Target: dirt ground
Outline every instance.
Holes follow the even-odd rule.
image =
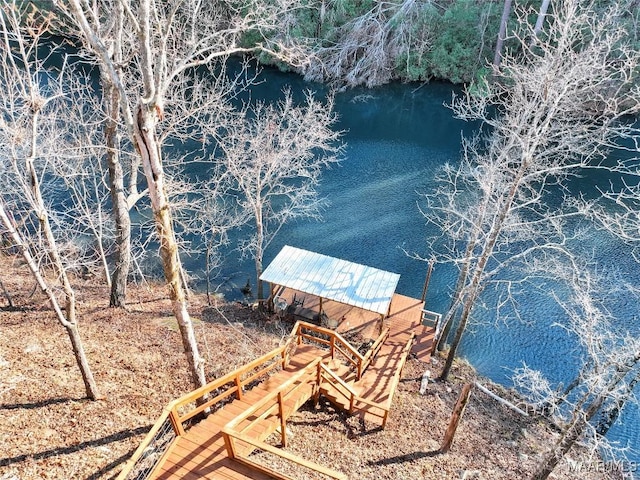
[[[108,309],[108,292],[100,278],[73,279],[79,306],[78,317],[85,348],[102,398],[97,401],[85,400],[82,381],[64,328],[56,321],[49,304],[19,260],[0,255],[0,398],[0,480],[64,479],[113,479],[169,401],[191,390],[184,354],[163,285],[131,286],[127,310]],[[425,368],[436,374],[443,361],[428,365],[409,358],[385,430],[376,429],[338,411],[324,401],[317,409],[306,405],[288,423],[292,435],[288,449],[308,459],[344,472],[350,479],[526,479],[557,436],[539,418],[523,417],[477,390],[473,391],[449,454],[436,454],[463,383],[476,379],[472,369],[463,362],[456,363],[450,383],[431,383],[425,396],[419,394],[420,381]],[[228,302],[208,308],[204,296],[193,295],[190,307],[209,379],[213,379],[281,344],[292,326],[272,321],[243,305]],[[557,479],[591,479],[614,478],[587,468],[579,474],[569,472],[565,463],[554,474]],[[571,458],[580,462],[579,453],[571,452]],[[497,393],[500,389],[481,379]]]

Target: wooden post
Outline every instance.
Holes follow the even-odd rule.
[[[237,456],[235,445],[234,441],[228,433],[224,432],[223,431],[223,436],[226,449],[228,454],[231,459],[235,459]]]
[[[281,439],[281,444],[284,449],[287,445],[286,422],[284,409],[282,393],[281,390],[278,394],[279,413],[280,417]]]
[[[238,400],[242,400],[243,396],[242,387],[242,385],[239,374],[236,374],[235,379],[235,383],[237,390],[237,398]]]
[[[423,288],[421,299],[422,302],[424,302],[426,297],[427,292],[434,265],[434,261],[432,258],[429,262],[429,264],[428,269]]]
[[[322,364],[320,361],[317,365],[317,372],[315,390],[313,397],[314,403],[314,407],[317,407],[319,402],[320,394],[320,387],[322,379]]]
[[[183,425],[179,418],[179,414],[175,405],[170,412],[169,416],[173,429],[177,436],[185,436],[185,431]]]
[[[439,450],[439,453],[445,453],[450,450],[456,430],[464,412],[465,407],[468,402],[473,384],[467,382],[462,389],[459,397],[452,413],[448,428],[446,429],[444,440]]]
[[[275,290],[274,285],[270,282],[268,283],[269,287],[269,296],[267,300],[267,311],[270,313],[274,313],[274,294]]]

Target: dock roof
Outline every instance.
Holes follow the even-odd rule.
[[[400,275],[371,267],[285,245],[260,276],[261,280],[348,305],[386,315],[397,285]]]

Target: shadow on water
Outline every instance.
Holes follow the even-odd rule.
[[[405,252],[426,254],[426,237],[437,234],[419,213],[420,195],[433,187],[435,174],[445,162],[456,163],[460,157],[461,135],[469,136],[478,126],[454,119],[446,105],[457,90],[446,84],[434,83],[418,89],[413,85],[391,85],[370,90],[356,89],[336,94],[335,107],[340,119],[337,128],[344,130],[345,157],[340,166],[324,171],[318,190],[329,201],[321,221],[298,221],[285,226],[265,253],[264,264],[268,264],[285,244],[394,272],[401,275],[397,292],[419,298],[427,269],[426,264],[409,258]],[[509,387],[514,369],[523,363],[540,370],[555,384],[566,381],[579,370],[578,360],[569,363],[569,353],[576,352],[576,341],[555,325],[565,314],[550,298],[551,287],[542,286],[523,295],[518,307],[523,321],[496,322],[495,312],[478,310],[475,324],[466,336],[460,352],[471,362],[480,374]],[[627,246],[590,228],[579,242],[586,254],[593,254],[596,265],[614,269],[632,284],[640,284],[640,266],[630,257]],[[266,70],[267,81],[252,90],[252,96],[268,101],[277,98],[285,85],[301,98],[305,87],[326,95],[325,87],[305,83],[297,76]],[[456,273],[450,266],[436,265],[426,300],[428,310],[443,312],[447,309]],[[640,444],[640,426],[638,408],[632,405],[624,409],[620,420],[610,431],[608,438],[637,449]],[[640,334],[639,310],[622,297],[613,299],[612,309],[631,331]],[[609,180],[596,171],[572,180],[572,187],[588,196],[597,191],[597,185],[609,185]],[[256,277],[249,259],[234,262],[227,267],[241,278]],[[489,293],[486,300],[489,305],[496,300],[497,293]],[[640,460],[640,452],[630,452],[631,460]],[[232,297],[240,294],[236,292],[226,292]]]

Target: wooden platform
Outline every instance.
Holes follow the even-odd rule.
[[[402,343],[408,334],[415,334],[415,340],[411,352],[420,360],[426,363],[430,362],[432,344],[435,336],[435,329],[421,324],[422,314],[425,307],[425,303],[417,299],[398,294],[395,294],[392,301],[390,316],[385,320],[385,324],[391,328],[390,337]]]
[[[396,336],[402,332],[408,335],[415,333],[416,339],[412,352],[420,360],[426,363],[430,362],[430,352],[435,332],[433,328],[421,326],[422,312],[425,307],[424,301],[395,293],[391,302],[389,314],[383,324],[392,328],[392,335]],[[323,300],[322,309],[328,317],[338,321],[337,332],[342,333],[357,331],[369,338],[375,338],[380,330],[381,317],[379,314],[329,300]],[[295,301],[301,304],[305,311],[319,313],[320,303],[319,298],[291,289],[283,288],[278,292],[278,296],[284,299],[290,305]],[[311,321],[311,315],[307,314],[304,318],[294,318],[293,320]]]
[[[292,357],[288,368],[274,375],[264,382],[245,393],[242,400],[234,400],[187,431],[184,435],[177,438],[149,479],[167,480],[172,479],[267,479],[271,477],[232,460],[228,456],[222,432],[223,427],[260,400],[271,390],[275,389],[297,372],[318,358],[327,358],[327,351],[305,346],[297,349],[296,354]],[[250,432],[253,437],[262,440],[275,431],[280,422],[270,418]],[[312,396],[312,389],[304,389],[293,403],[289,415]],[[244,448],[250,450],[250,445]]]
[[[323,302],[323,310],[341,318],[337,331],[298,322],[287,344],[194,392],[170,404],[138,450],[124,468],[118,480],[139,479],[267,479],[279,475],[252,462],[248,457],[256,448],[286,457],[285,452],[262,442],[277,429],[286,432],[285,422],[303,403],[321,393],[345,410],[384,427],[391,407],[391,402],[416,333],[423,334],[415,353],[427,359],[433,332],[421,325],[424,302],[397,294],[393,298],[389,316],[382,322],[380,315],[332,302]],[[365,356],[356,351],[338,332],[355,329],[362,332],[369,328],[375,341]],[[336,479],[344,478],[341,473],[299,458],[286,459]],[[206,404],[185,413],[178,412],[206,392],[213,397]],[[128,474],[148,458],[152,458],[149,474]],[[160,433],[166,431],[174,436],[167,447],[156,447]],[[189,427],[208,404],[213,413]],[[304,308],[319,307],[319,302],[304,298]],[[282,440],[286,445],[286,435],[282,435]]]

